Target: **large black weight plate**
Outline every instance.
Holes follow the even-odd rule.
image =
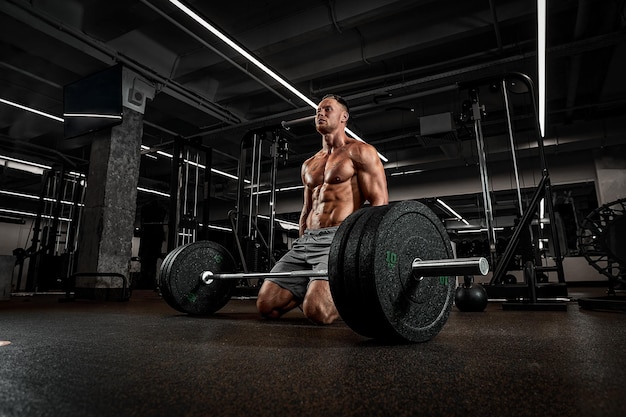
[[[169,267],[176,256],[177,252],[183,248],[179,247],[169,253],[165,258],[161,264],[159,274],[157,278],[157,284],[160,290],[161,295],[168,304],[172,306],[175,301],[171,296],[171,293],[168,287],[169,283],[167,278],[169,273]]]
[[[455,287],[455,281],[452,276],[424,277],[420,280],[412,277],[412,263],[415,258],[425,260],[453,258],[453,253],[449,237],[439,218],[427,206],[415,201],[404,201],[394,205],[385,215],[381,221],[370,228],[376,230],[376,237],[373,245],[373,269],[367,264],[362,264],[359,277],[376,292],[374,309],[379,310],[381,314],[375,322],[378,327],[377,338],[390,339],[399,339],[414,342],[421,342],[429,340],[441,330],[447,320],[453,304]]]
[[[167,255],[163,262],[159,276],[159,286],[164,299],[170,306],[179,311],[192,315],[209,315],[223,307],[230,299],[233,290],[236,284],[236,280],[214,280],[209,284],[204,284],[199,277],[203,271],[211,271],[215,273],[232,271],[234,267],[234,260],[228,251],[218,243],[207,241],[200,241],[179,247]]]
[[[376,212],[360,230],[359,245],[358,251],[356,255],[358,268],[359,281],[354,283],[354,287],[358,287],[359,296],[363,310],[364,325],[367,325],[367,333],[361,332],[355,329],[359,333],[366,336],[378,339],[388,338],[389,331],[389,327],[380,305],[374,277],[375,272],[374,267],[374,261],[376,257],[376,240],[379,234],[378,226],[392,206],[377,207]]]
[[[375,327],[372,324],[372,316],[371,305],[368,301],[360,274],[362,268],[360,256],[360,252],[370,250],[367,244],[363,241],[364,231],[368,224],[378,222],[386,210],[387,206],[381,207],[371,207],[368,212],[361,217],[354,226],[351,238],[346,244],[344,254],[345,261],[344,268],[344,277],[347,294],[352,294],[347,303],[347,306],[354,311],[355,319],[351,322],[346,323],[356,332],[367,337],[376,337]]]
[[[373,337],[369,317],[369,307],[364,300],[358,275],[360,269],[358,256],[361,245],[362,230],[369,222],[371,217],[378,213],[383,207],[367,207],[359,210],[344,220],[333,241],[337,248],[337,252],[331,251],[335,257],[329,258],[329,266],[336,263],[337,274],[329,269],[329,279],[331,291],[335,305],[340,315],[346,324],[356,332],[367,337]]]
[[[363,208],[354,212],[343,221],[335,234],[329,250],[328,272],[329,276],[329,283],[332,297],[336,307],[342,319],[352,328],[352,324],[358,319],[358,313],[351,305],[350,289],[346,287],[346,269],[345,262],[350,263],[351,258],[345,256],[345,249],[346,245],[351,239],[354,226],[361,216],[367,212],[370,208]]]

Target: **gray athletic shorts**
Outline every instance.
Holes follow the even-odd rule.
[[[329,249],[338,226],[314,230],[305,230],[304,234],[293,242],[292,248],[276,263],[270,272],[287,272],[299,270],[327,270]],[[289,278],[266,278],[266,280],[273,282],[285,289],[289,290],[297,300],[302,301],[306,293],[309,283],[314,280],[328,280],[328,277],[313,277],[295,278],[291,277]]]

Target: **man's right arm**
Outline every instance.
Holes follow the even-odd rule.
[[[306,161],[302,167],[301,172],[301,176],[304,187],[303,198],[303,206],[300,217],[299,222],[299,236],[302,236],[307,226],[307,222],[308,216],[312,208],[312,191],[307,185],[305,180],[306,166]]]
[[[302,236],[306,227],[308,216],[311,210],[311,193],[309,189],[305,185],[305,193],[304,202],[299,221],[299,235]]]

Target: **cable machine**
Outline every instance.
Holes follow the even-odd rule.
[[[212,149],[199,143],[177,137],[173,144],[170,184],[170,200],[167,241],[168,253],[179,246],[199,240],[208,240],[209,236],[210,194],[211,185]]]
[[[280,134],[280,130],[257,129],[247,132],[242,139],[238,175],[238,186],[236,210],[230,213],[231,221],[243,272],[270,270],[276,261],[274,255],[276,232],[275,224],[276,216],[276,175],[280,164],[287,160],[288,154],[288,141]],[[270,194],[266,210],[261,207],[260,196],[266,193]],[[265,236],[260,226],[261,220],[267,225]],[[261,190],[262,186],[266,186],[269,190]],[[266,170],[269,164],[269,172]]]
[[[504,298],[517,301],[502,304],[504,309],[539,309],[561,310],[566,308],[565,303],[539,302],[538,297],[558,297],[567,295],[563,270],[562,257],[553,202],[549,172],[545,155],[543,139],[540,133],[537,114],[537,104],[532,80],[526,74],[512,73],[506,75],[501,81],[507,119],[507,125],[511,148],[516,181],[520,218],[504,251],[499,257],[496,253],[496,241],[492,207],[488,183],[488,178],[481,121],[485,109],[480,104],[477,90],[472,88],[469,91],[471,102],[471,112],[477,144],[486,222],[493,273],[490,283],[485,286],[490,298]],[[528,92],[531,97],[542,177],[528,205],[523,209],[511,119],[509,100],[507,90],[513,85],[517,86],[518,92],[523,93]],[[529,244],[534,254],[533,259],[526,260],[523,266],[525,286],[504,284],[504,277],[519,245]],[[541,257],[533,234],[532,225],[534,220],[542,229],[546,222],[539,216],[541,200],[548,219],[547,230],[555,264],[554,266],[542,265]],[[547,285],[540,288],[537,284],[537,274],[550,271],[557,272],[559,286]],[[518,83],[525,87],[520,89]]]
[[[29,258],[25,287],[26,292],[43,291],[62,288],[62,282],[70,276],[74,269],[74,259],[77,248],[76,244],[85,192],[85,179],[81,174],[67,172],[65,166],[62,165],[43,172],[42,179],[42,184],[38,202],[37,215],[33,223],[31,244],[27,249],[13,251],[17,256],[17,261],[20,266],[16,286],[19,291],[22,285],[23,262]]]

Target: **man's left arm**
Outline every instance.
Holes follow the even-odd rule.
[[[388,191],[386,177],[384,168],[376,150],[372,145],[363,144],[361,150],[356,166],[357,170],[357,179],[359,188],[362,195],[373,206],[388,205]]]

